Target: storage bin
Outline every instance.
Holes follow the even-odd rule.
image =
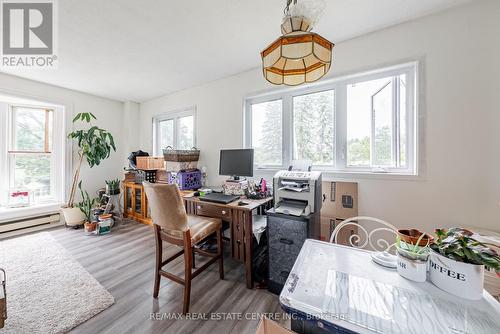
[[[144,170],[152,170],[163,169],[164,167],[164,158],[162,157],[153,157],[147,156],[143,157],[138,156],[136,159],[137,164],[137,169]]]

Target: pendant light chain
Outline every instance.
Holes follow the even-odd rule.
[[[290,6],[292,3],[292,1],[295,6],[297,4],[297,0],[287,0],[286,6],[284,10],[285,17],[286,16],[290,15],[289,14]]]

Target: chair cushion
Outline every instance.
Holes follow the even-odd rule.
[[[212,234],[222,227],[222,223],[221,219],[217,218],[213,218],[205,217],[194,215],[188,215],[188,225],[190,230],[191,240],[191,244],[193,245],[199,242],[211,234]],[[183,236],[182,231],[170,230],[162,230],[169,235],[175,238],[182,240]]]

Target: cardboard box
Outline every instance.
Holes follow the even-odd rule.
[[[137,157],[136,158],[136,163],[137,169],[144,170],[155,170],[164,168],[164,164],[165,162],[163,157],[139,156]]]
[[[256,331],[256,334],[292,334],[295,333],[281,326],[277,323],[264,317],[260,322],[258,327]]]
[[[331,217],[321,216],[320,229],[320,240],[329,242],[331,236],[336,227],[345,219],[338,219]],[[349,241],[349,238],[353,235],[358,234],[358,230],[356,226],[352,225],[347,225],[341,229],[338,235],[335,243],[348,246],[352,246]],[[354,246],[356,244],[353,242]]]
[[[337,182],[326,181],[322,182],[323,202],[321,212],[321,216],[334,217],[337,219],[345,219],[357,216],[358,214],[358,184],[354,182]]]

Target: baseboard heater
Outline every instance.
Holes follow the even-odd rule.
[[[58,212],[51,214],[12,221],[6,222],[0,222],[0,239],[9,237],[15,235],[36,231],[60,225],[60,216]]]

